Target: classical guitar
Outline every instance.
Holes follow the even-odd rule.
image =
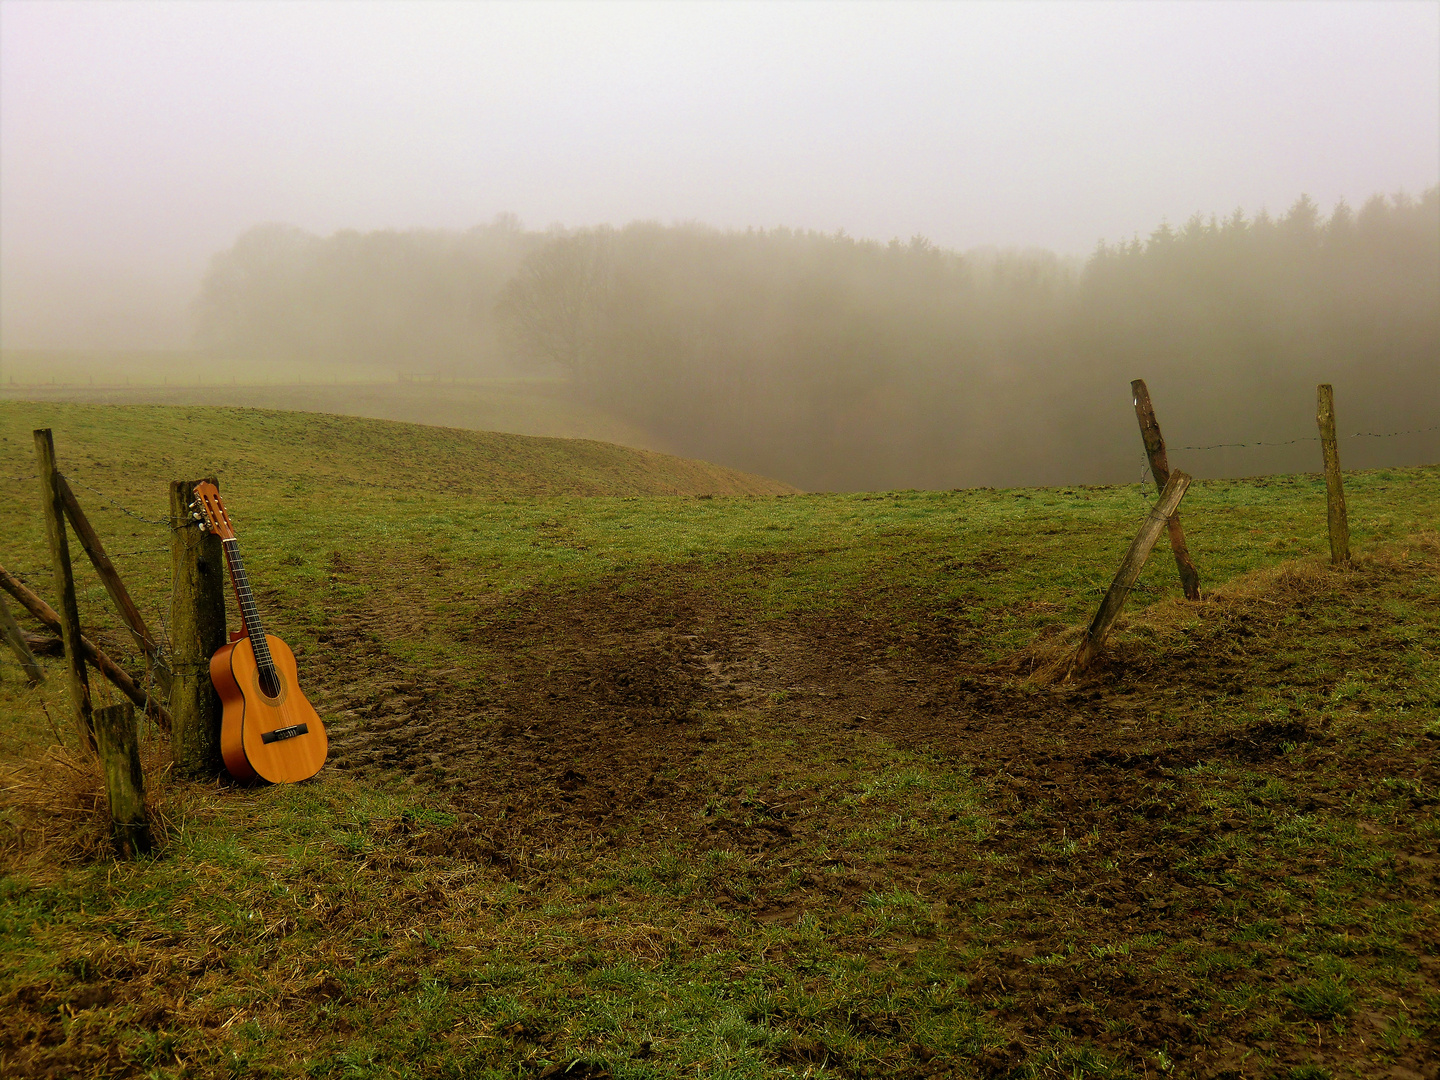
[[[212,483],[197,483],[192,511],[202,530],[208,530],[221,539],[244,626],[213,655],[210,664],[211,679],[222,701],[221,750],[226,769],[238,780],[262,779],[274,783],[302,781],[316,774],[325,762],[329,741],[318,715],[299,688],[295,658],[290,648],[279,638],[265,633],[257,610],[234,531],[218,491]]]

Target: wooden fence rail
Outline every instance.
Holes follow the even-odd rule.
[[[44,678],[43,671],[39,666],[27,637],[16,622],[2,596],[0,596],[0,633],[14,652],[32,687],[40,684]]]
[[[79,644],[82,656],[99,670],[128,698],[143,709],[149,709],[167,730],[172,726],[169,710],[138,686],[128,673],[82,634]],[[0,587],[11,595],[39,621],[58,636],[62,631],[60,616],[43,600],[0,565]]]
[[[139,610],[105,551],[99,535],[89,522],[64,475],[56,475],[65,513],[93,566],[110,595],[119,615],[146,659],[159,687],[161,696],[168,699],[171,679],[168,662],[157,645]]]

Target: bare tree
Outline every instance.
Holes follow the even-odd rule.
[[[525,360],[558,364],[575,376],[583,376],[594,359],[596,331],[611,287],[613,234],[609,228],[599,228],[554,236],[529,255],[504,289],[496,306],[502,332],[513,349]]]

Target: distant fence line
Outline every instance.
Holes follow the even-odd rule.
[[[1207,451],[1238,448],[1274,448],[1291,446],[1304,443],[1319,443],[1323,441],[1318,435],[1273,442],[1267,441],[1239,442],[1204,445],[1187,445],[1168,447],[1174,451]],[[1358,432],[1342,437],[1346,439],[1370,438],[1381,439],[1440,431],[1440,424],[1427,427],[1391,432]],[[1154,482],[1148,454],[1142,448],[1140,466],[1140,484],[1142,496],[1147,498],[1152,487],[1158,492],[1158,487]]]
[[[1215,444],[1200,446],[1174,446],[1169,449],[1198,451],[1247,447],[1281,447],[1306,442],[1321,442],[1320,436],[1302,437],[1280,442],[1248,442]],[[1343,437],[1350,439],[1359,438],[1387,438],[1436,431],[1440,431],[1440,424],[1430,426],[1430,427],[1385,433],[1359,432]]]

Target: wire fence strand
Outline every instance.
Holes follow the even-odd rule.
[[[78,486],[96,494],[109,502],[109,506],[101,506],[100,509],[115,509],[128,516],[147,524],[158,527],[171,528],[171,522],[167,519],[157,519],[149,518],[129,509],[121,504],[110,495],[103,491],[90,485],[68,476],[65,478]]]
[[[1305,442],[1321,442],[1319,436],[1310,436],[1275,442],[1261,441],[1228,443],[1205,445],[1187,445],[1168,447],[1169,450],[1205,451],[1227,448],[1278,447],[1294,445]],[[1386,438],[1440,431],[1440,423],[1429,427],[1392,432],[1358,432],[1342,437],[1347,439],[1364,438]]]

